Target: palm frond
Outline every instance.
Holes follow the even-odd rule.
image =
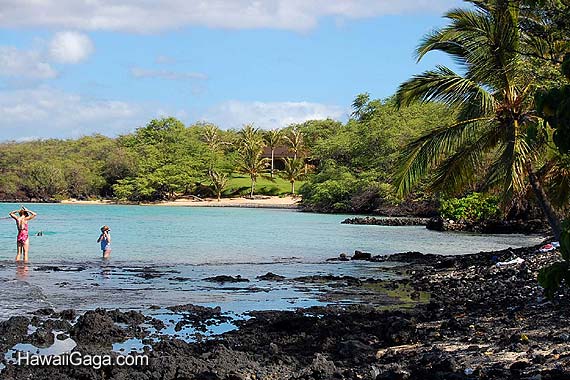
[[[395,185],[400,195],[410,192],[415,183],[424,176],[431,167],[438,164],[446,155],[451,154],[459,147],[467,141],[473,141],[479,134],[482,122],[489,119],[483,118],[478,118],[459,122],[450,126],[436,128],[407,145],[402,154],[398,167],[400,168],[396,174]]]
[[[459,106],[472,105],[481,111],[476,116],[481,116],[493,112],[495,105],[492,95],[484,88],[477,83],[472,81],[457,74],[447,67],[442,66],[438,66],[436,70],[428,71],[416,76],[400,85],[396,95],[396,107],[407,106],[417,101],[425,102],[434,101],[439,101],[452,106]]]
[[[458,192],[467,186],[472,184],[485,162],[485,158],[496,146],[499,142],[501,137],[501,133],[499,129],[494,128],[490,122],[487,122],[478,138],[471,142],[463,144],[456,152],[445,159],[442,163],[438,165],[429,188],[435,190],[453,193]]]

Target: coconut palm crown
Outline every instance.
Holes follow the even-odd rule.
[[[447,26],[429,33],[421,42],[416,51],[419,62],[428,52],[439,51],[450,55],[460,68],[460,74],[444,66],[417,75],[400,85],[396,95],[396,103],[399,108],[415,102],[439,101],[449,105],[456,114],[456,123],[434,129],[408,145],[402,155],[400,168],[395,183],[400,194],[407,194],[419,180],[430,174],[430,186],[436,190],[458,191],[474,181],[476,175],[484,173],[484,188],[500,187],[506,199],[515,199],[523,194],[530,183],[539,202],[556,234],[556,216],[535,173],[533,164],[544,145],[528,138],[541,122],[534,111],[533,96],[535,88],[532,75],[521,63],[524,58],[523,52],[525,48],[520,35],[520,0],[468,0],[473,6],[468,9],[455,9],[444,15],[449,21]]]

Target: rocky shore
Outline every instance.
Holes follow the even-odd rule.
[[[77,345],[74,349],[82,353],[120,355],[112,349],[112,343],[138,338],[145,345],[136,355],[149,355],[149,365],[125,367],[104,366],[100,369],[77,367],[18,366],[5,360],[1,379],[226,379],[428,379],[570,379],[570,292],[559,294],[552,300],[545,299],[536,281],[537,272],[543,266],[560,259],[557,252],[540,253],[533,247],[461,256],[423,255],[419,253],[405,253],[384,257],[394,265],[389,270],[404,276],[392,281],[348,277],[316,276],[288,279],[273,273],[264,275],[267,281],[323,282],[330,285],[324,297],[332,302],[331,306],[285,311],[252,312],[244,318],[233,320],[219,309],[192,305],[180,305],[169,308],[175,333],[166,331],[165,321],[147,312],[97,309],[79,316],[72,310],[56,311],[49,309],[38,310],[35,315],[15,317],[0,323],[0,351],[6,352],[18,343],[30,343],[37,347],[48,347],[56,340],[73,339]],[[209,326],[222,325],[232,322],[238,329],[209,337],[200,333]],[[191,340],[176,333],[188,328],[194,331]],[[517,257],[517,264],[503,264]]]
[[[406,217],[389,217],[379,218],[367,216],[368,217],[362,217],[348,218],[342,221],[341,224],[369,225],[392,226],[424,226],[428,224],[429,220],[428,218]]]
[[[413,217],[375,217],[368,216],[362,217],[347,218],[340,223],[342,224],[367,225],[392,226],[426,226],[429,230],[442,231],[467,232],[491,234],[543,234],[548,233],[549,228],[546,222],[540,219],[526,220],[489,220],[482,222],[455,221],[438,217],[429,218]]]
[[[491,234],[545,234],[549,232],[549,227],[546,221],[538,219],[522,220],[487,220],[480,222],[455,221],[439,217],[435,217],[428,220],[426,224],[427,228],[431,230],[442,231],[456,231],[480,233]]]

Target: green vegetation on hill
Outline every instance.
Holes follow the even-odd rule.
[[[334,120],[314,120],[287,126],[278,131],[263,131],[249,124],[240,130],[225,131],[212,124],[199,123],[188,126],[173,118],[155,120],[129,134],[113,138],[96,135],[73,140],[47,140],[0,144],[0,199],[28,198],[43,199],[104,197],[133,201],[155,201],[184,195],[211,196],[300,193],[307,209],[328,212],[372,212],[411,200],[442,200],[443,212],[458,218],[486,218],[496,215],[495,200],[499,200],[500,212],[517,214],[517,209],[528,209],[531,202],[539,206],[550,222],[556,235],[560,232],[560,218],[569,209],[570,159],[567,150],[556,149],[555,144],[568,148],[568,85],[564,78],[570,64],[562,59],[570,50],[568,5],[557,1],[471,0],[465,9],[455,9],[446,15],[447,25],[426,35],[416,51],[419,58],[433,51],[444,52],[461,65],[460,73],[439,65],[404,82],[394,96],[387,99],[372,99],[366,93],[355,96],[352,114],[346,123]],[[286,157],[269,158],[268,151],[273,155],[286,146]]]

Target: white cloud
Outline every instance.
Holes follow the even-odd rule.
[[[308,120],[323,119],[329,118],[338,119],[344,118],[346,114],[346,110],[341,107],[307,102],[244,102],[235,100],[225,102],[209,110],[201,119],[209,122],[213,122],[223,128],[239,128],[248,123],[252,123],[257,127],[265,129],[281,128],[287,126],[292,123],[300,123]]]
[[[209,78],[206,74],[197,72],[178,72],[167,70],[157,70],[135,67],[131,69],[131,75],[137,78],[155,78],[169,80],[205,80]]]
[[[108,135],[113,135],[127,131],[146,122],[150,116],[147,110],[139,105],[115,100],[108,100],[86,99],[79,95],[67,93],[47,87],[42,87],[34,89],[24,89],[5,91],[0,91],[0,133],[1,139],[20,139],[24,136],[55,137],[75,137],[98,132]]]
[[[294,30],[305,30],[313,28],[322,17],[330,16],[350,19],[367,18],[383,15],[416,12],[440,12],[457,4],[459,0],[408,0],[404,1],[388,0],[212,0],[204,1],[164,0],[160,2],[133,0],[0,0],[0,24],[4,27],[45,27],[68,28],[82,30],[116,30],[145,33],[194,25],[218,28],[238,29],[264,28]]]
[[[32,79],[47,79],[56,77],[57,73],[48,62],[46,62],[38,51],[29,50],[29,51],[18,49],[14,47],[4,46],[0,46],[0,76],[11,77],[20,77]]]
[[[50,42],[49,51],[51,57],[58,63],[74,64],[85,60],[93,53],[94,49],[93,43],[87,35],[81,33],[70,31],[57,32]]]
[[[178,61],[174,58],[169,56],[164,55],[160,55],[155,58],[155,63],[160,64],[174,64]]]

